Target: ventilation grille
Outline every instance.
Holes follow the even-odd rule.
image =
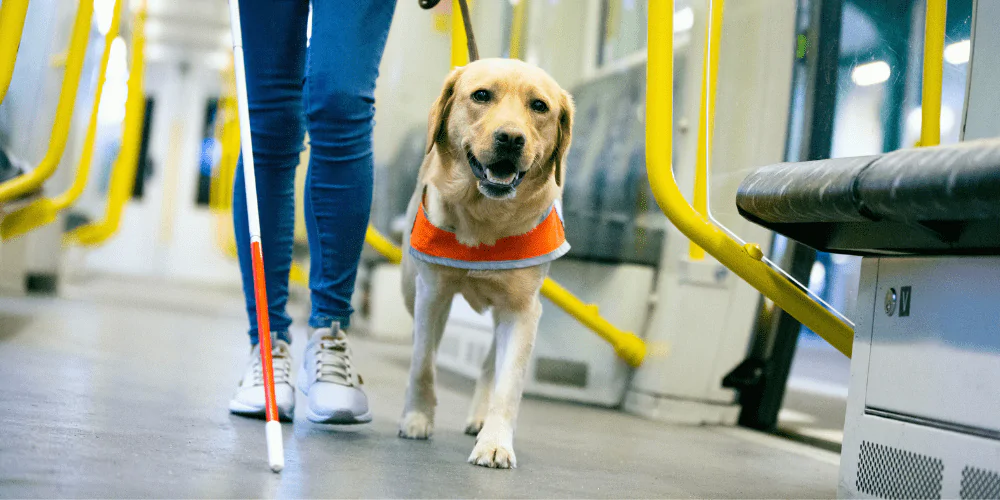
[[[1000,473],[972,467],[966,466],[962,472],[960,496],[963,499],[1000,499]]]
[[[878,497],[898,499],[940,499],[941,495],[944,463],[940,459],[866,441],[862,441],[858,467],[856,487],[861,492]]]

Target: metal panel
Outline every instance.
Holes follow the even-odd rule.
[[[1000,375],[1000,308],[996,307],[1000,280],[1000,257],[967,257],[963,258],[886,258],[880,260],[866,401],[866,407],[879,409],[947,423],[1000,431],[1000,395],[995,387]]]

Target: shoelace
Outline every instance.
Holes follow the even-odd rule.
[[[290,378],[291,364],[290,357],[287,349],[280,347],[275,347],[272,351],[272,360],[275,384],[284,383],[288,383]],[[254,381],[255,385],[263,385],[263,371],[261,359],[259,355],[254,357]]]
[[[331,337],[322,337],[315,347],[315,357],[316,381],[329,382],[347,386],[353,386],[350,352],[346,339]]]

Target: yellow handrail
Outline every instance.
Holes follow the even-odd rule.
[[[134,17],[132,29],[132,51],[125,116],[123,123],[122,144],[116,161],[114,165],[108,191],[108,198],[104,217],[100,220],[77,228],[66,234],[63,240],[65,244],[99,245],[109,239],[119,228],[124,207],[131,197],[133,191],[142,139],[145,114],[144,73],[145,21],[147,12],[145,0],[143,0]]]
[[[696,158],[693,203],[695,210],[703,216],[708,217],[708,178],[715,119],[715,100],[718,77],[718,66],[723,20],[724,0],[710,0],[709,20],[705,37],[705,51],[703,57],[701,100],[698,134],[698,146]],[[703,260],[706,252],[691,240],[689,244],[689,258],[693,261]]]
[[[13,73],[28,6],[28,0],[4,0],[0,6],[0,103],[4,100]]]
[[[85,56],[89,39],[93,2],[80,0],[71,37],[64,75],[50,137],[49,147],[42,161],[30,172],[0,184],[0,204],[10,201],[35,190],[53,174],[60,161],[66,145]]]
[[[368,226],[365,237],[366,243],[393,263],[397,264],[401,262],[402,256],[402,250],[381,234],[372,226]]]
[[[926,5],[924,43],[920,146],[925,147],[938,145],[940,141],[940,124],[942,89],[943,57],[946,21],[947,0],[927,0]]]
[[[617,355],[628,364],[633,367],[641,366],[647,354],[646,342],[631,332],[623,331],[619,329],[602,317],[596,304],[586,304],[549,277],[545,277],[540,293],[613,346]]]
[[[98,126],[98,115],[112,44],[118,33],[121,10],[121,0],[115,0],[111,25],[105,36],[105,43],[100,63],[97,84],[94,96],[94,101],[81,155],[73,182],[68,189],[56,197],[39,199],[26,206],[7,215],[0,224],[0,239],[9,239],[22,235],[32,230],[55,221],[58,213],[72,205],[84,191],[91,167]]]
[[[673,0],[656,0],[649,3],[646,123],[646,154],[647,172],[653,193],[660,207],[675,226],[690,239],[790,314],[822,337],[845,355],[851,356],[853,336],[852,328],[808,297],[801,289],[763,262],[763,253],[755,243],[742,246],[713,225],[686,202],[673,177],[671,158],[672,145],[673,43]]]

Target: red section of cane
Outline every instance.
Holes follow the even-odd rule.
[[[251,251],[259,342],[263,372],[263,377],[265,397],[266,421],[279,421],[276,402],[272,355],[271,333],[269,324],[268,305],[261,245],[259,241],[251,241]]]

